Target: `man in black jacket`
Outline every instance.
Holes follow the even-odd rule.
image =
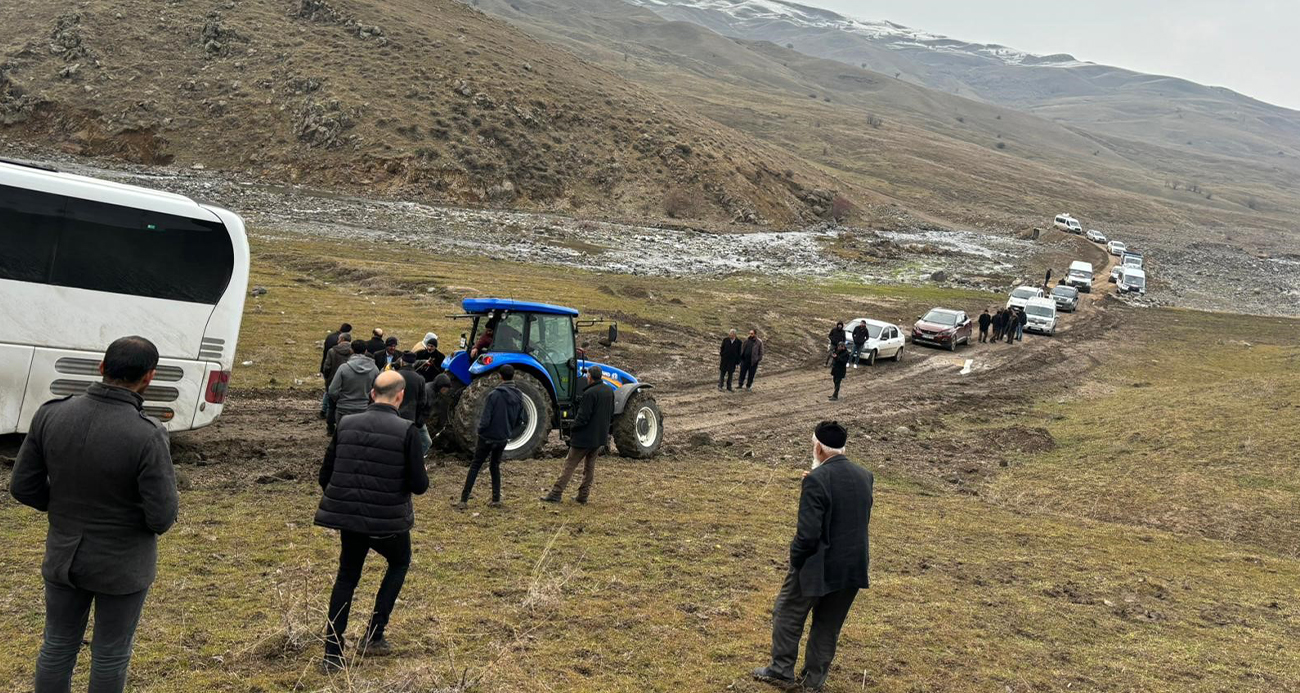
[[[371,339],[366,342],[367,346],[366,353],[373,355],[385,350],[386,346],[384,338],[384,330],[381,328],[374,328]]]
[[[840,320],[828,333],[829,346],[827,354],[826,365],[829,366],[837,350],[838,346],[845,343],[846,339],[844,332],[844,324]]]
[[[836,347],[832,359],[831,373],[834,385],[834,392],[829,398],[830,401],[838,401],[842,380],[846,377],[847,365],[849,361],[850,355],[844,342],[840,342]]]
[[[16,500],[48,514],[48,531],[43,566],[46,616],[43,643],[36,666],[35,691],[68,691],[92,605],[95,613],[89,681],[90,691],[117,692],[124,690],[134,637],[148,589],[156,577],[157,537],[172,527],[178,513],[178,497],[167,433],[162,424],[142,412],[143,392],[152,380],[160,355],[149,339],[133,336],[115,340],[108,348],[99,367],[103,382],[91,384],[84,395],[49,401],[36,412],[13,469],[9,490]]]
[[[374,359],[378,370],[382,371],[390,369],[396,370],[402,357],[402,353],[398,348],[399,342],[398,338],[394,336],[390,336],[385,341],[385,348],[379,352],[374,354]]]
[[[331,350],[339,343],[341,334],[350,333],[352,328],[350,324],[344,322],[338,331],[332,332],[328,334],[324,341],[322,351],[321,363],[319,371],[323,377],[325,385],[326,392],[323,393],[320,412],[320,418],[325,419],[328,409],[328,386],[330,382],[330,378],[327,374],[327,358]]]
[[[421,458],[426,455],[432,443],[426,425],[431,403],[427,393],[427,384],[423,377],[415,371],[416,355],[408,352],[402,355],[400,359],[394,362],[394,367],[404,380],[404,394],[402,403],[399,409],[399,416],[413,422],[417,428],[421,444]]]
[[[821,690],[834,655],[840,631],[859,589],[868,587],[869,546],[868,529],[873,497],[873,475],[843,455],[848,432],[836,422],[821,422],[815,429],[813,445],[813,468],[803,478],[796,535],[790,546],[790,565],[773,610],[772,658],[769,665],[752,671],[754,678],[785,687],[800,685],[806,690]],[[802,672],[796,680],[794,671],[800,640],[809,611],[813,616]]]
[[[859,322],[852,332],[853,347],[852,352],[853,368],[858,368],[862,351],[863,351],[866,343],[870,336],[869,330],[865,322]]]
[[[993,319],[986,307],[979,317],[978,321],[979,329],[979,342],[984,343],[988,341],[988,333]]]
[[[352,599],[370,549],[384,557],[388,565],[378,591],[373,613],[360,650],[367,656],[384,656],[393,651],[385,637],[386,626],[409,569],[411,554],[410,532],[414,523],[411,494],[424,494],[429,485],[415,426],[398,414],[405,392],[405,380],[397,373],[385,372],[375,379],[371,395],[373,402],[363,413],[350,415],[339,421],[321,467],[319,481],[324,492],[314,519],[315,525],[340,530],[341,548],[339,569],[329,602],[324,667],[328,672],[343,667],[344,635],[347,629]]]
[[[562,499],[562,495],[581,461],[584,466],[584,476],[575,498],[576,503],[587,504],[594,479],[596,459],[601,449],[606,447],[614,410],[613,390],[603,383],[603,373],[600,366],[588,367],[585,387],[576,413],[569,443],[570,449],[562,472],[549,493],[540,499],[545,502],[559,503]]]
[[[474,456],[467,474],[460,501],[452,505],[458,510],[465,510],[477,477],[484,463],[488,461],[492,487],[492,507],[501,507],[501,484],[500,463],[506,445],[524,424],[523,396],[514,383],[514,368],[509,363],[496,371],[502,382],[488,394],[480,419],[477,431],[477,442]]]
[[[996,343],[1000,341],[1003,335],[1007,322],[1005,308],[999,308],[993,316],[991,321],[992,333],[991,342]]]
[[[728,335],[722,342],[720,350],[720,375],[717,390],[722,391],[725,383],[726,391],[732,391],[733,376],[741,358],[742,341],[738,339],[736,329],[731,329]]]

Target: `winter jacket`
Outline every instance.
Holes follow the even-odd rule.
[[[386,349],[372,355],[378,370],[383,371],[391,364],[396,368],[396,364],[399,364],[402,358],[402,351],[398,350],[389,355]]]
[[[1006,316],[1005,311],[1000,310],[992,319],[992,325],[995,331],[1000,332],[1006,327]]]
[[[760,363],[763,357],[763,341],[757,337],[746,338],[742,347],[741,362],[747,362],[752,365],[756,365]]]
[[[347,362],[340,366],[331,382],[328,392],[328,398],[333,404],[339,417],[364,411],[369,406],[371,390],[379,372],[370,356],[363,354],[354,354]]]
[[[172,527],[178,512],[178,497],[167,432],[161,423],[142,412],[142,396],[123,388],[93,382],[84,395],[55,400],[42,405],[35,414],[12,471],[9,491],[18,502],[48,513],[48,529],[42,575],[50,583],[109,595],[126,595],[146,589],[156,578],[157,537]]]
[[[1027,314],[1024,310],[1020,310],[1016,312],[1017,321],[1023,328],[1027,323]]]
[[[420,351],[416,351],[417,361],[415,371],[423,377],[428,382],[432,382],[437,376],[443,372],[442,364],[445,359],[445,355],[436,348]]]
[[[831,370],[832,379],[841,379],[845,377],[848,363],[850,359],[850,354],[847,350],[836,351],[833,356]]]
[[[843,325],[838,325],[830,330],[828,336],[830,343],[833,347],[846,342]]]
[[[338,344],[339,340],[340,332],[336,331],[328,334],[324,341],[322,352],[321,366],[319,371],[323,376],[325,373],[325,367],[326,359],[332,348]]]
[[[741,357],[742,341],[737,338],[726,337],[722,342],[719,353],[720,357],[720,368],[724,370],[734,369],[740,361]]]
[[[853,331],[852,336],[855,347],[860,349],[866,342],[870,335],[869,331],[865,324],[859,324]]]
[[[452,386],[449,374],[441,373],[425,386],[425,396],[429,409],[429,413],[426,424],[430,435],[435,437],[447,428],[450,422],[449,415],[452,398],[450,389],[446,394],[439,394],[439,388]]]
[[[323,527],[375,536],[382,536],[410,531],[414,524],[411,494],[424,494],[429,484],[421,453],[422,448],[416,427],[409,421],[400,417],[393,406],[385,404],[372,404],[364,412],[341,419],[328,448],[319,475],[319,482],[324,492],[314,519],[315,524]]]
[[[479,438],[491,444],[503,445],[509,441],[524,424],[523,395],[512,381],[503,382],[489,393],[483,409],[477,431]]]
[[[414,423],[418,426],[424,425],[429,413],[429,403],[426,397],[426,384],[422,376],[411,369],[403,368],[399,372],[405,383],[403,400],[399,409],[399,415],[403,418]]]
[[[331,383],[339,367],[348,361],[352,355],[352,347],[350,342],[342,342],[337,344],[327,352],[322,367],[322,372],[327,387]]]
[[[987,330],[991,324],[993,320],[992,316],[987,313],[982,313],[978,319],[978,323],[981,330]]]
[[[790,548],[790,565],[798,574],[800,593],[806,597],[817,597],[848,588],[867,588],[869,584],[869,523],[873,500],[874,479],[871,472],[840,455],[827,460],[803,479],[798,515],[797,531]]]
[[[373,337],[367,341],[367,353],[374,355],[373,354],[384,351],[386,348],[385,340],[380,337]]]
[[[576,413],[569,443],[570,447],[580,449],[593,449],[607,446],[611,422],[614,414],[614,390],[603,383],[588,384],[582,394]]]

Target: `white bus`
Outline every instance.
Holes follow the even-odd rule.
[[[100,378],[97,367],[112,340],[129,335],[145,336],[156,345],[161,356],[153,384],[144,392],[144,410],[164,423],[170,432],[210,425],[221,413],[233,363],[248,279],[249,250],[242,220],[236,214],[178,195],[63,173],[37,166],[0,161],[0,372],[0,434],[26,432],[36,410],[47,400],[81,392]]]

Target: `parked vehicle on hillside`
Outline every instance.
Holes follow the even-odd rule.
[[[1041,288],[1030,286],[1020,286],[1012,291],[1006,304],[1006,307],[1024,308],[1028,300],[1035,298],[1041,298],[1045,295]]]
[[[545,442],[551,430],[559,428],[562,439],[566,437],[574,421],[583,386],[580,374],[591,365],[601,366],[605,385],[614,391],[614,416],[610,433],[621,457],[650,458],[658,451],[663,439],[663,417],[650,390],[652,386],[621,369],[587,360],[576,348],[577,327],[598,324],[604,320],[577,320],[578,310],[549,304],[493,298],[473,298],[462,301],[464,314],[450,317],[473,320],[467,342],[474,345],[489,327],[494,331],[490,346],[474,356],[462,349],[445,358],[444,367],[452,377],[453,391],[451,434],[463,449],[472,451],[477,441],[477,426],[489,392],[501,383],[497,369],[509,363],[515,370],[514,383],[523,395],[525,422],[515,437],[506,444],[505,459],[531,458]],[[608,342],[617,342],[617,324],[609,326]]]
[[[1071,263],[1066,275],[1060,282],[1084,292],[1091,292],[1091,286],[1094,279],[1094,269],[1092,264],[1084,261],[1076,261]]]
[[[1055,217],[1053,225],[1056,229],[1069,233],[1082,234],[1083,232],[1081,225],[1075,218],[1068,214],[1060,214]]]
[[[160,357],[152,383],[143,393],[143,412],[161,421],[169,432],[207,427],[221,415],[234,362],[248,282],[250,257],[243,221],[235,213],[174,194],[79,176],[27,164],[0,162],[0,323],[7,327],[0,339],[0,434],[26,432],[37,409],[49,399],[82,393],[101,377],[98,369],[106,348],[116,338],[138,334],[154,342]]]
[[[972,337],[972,322],[963,311],[935,307],[919,319],[912,328],[912,342],[918,344],[931,344],[947,348],[950,351],[954,351],[959,343],[969,345]]]
[[[1123,269],[1123,265],[1117,265],[1111,269],[1108,281],[1110,283],[1117,283],[1119,276]]]
[[[1130,251],[1126,250],[1121,257],[1120,264],[1126,267],[1131,267],[1141,269],[1144,267],[1144,257],[1142,253],[1135,251]]]
[[[1136,293],[1141,295],[1145,295],[1146,283],[1146,275],[1143,269],[1128,267],[1121,267],[1119,275],[1117,278],[1117,288],[1120,293]]]
[[[1107,239],[1105,235],[1096,230],[1089,230],[1086,235],[1086,238],[1091,241],[1096,243],[1103,244],[1107,243]]]
[[[868,331],[868,338],[864,344],[861,359],[868,365],[874,365],[877,359],[887,358],[896,361],[902,359],[905,343],[905,339],[899,327],[893,324],[881,321],[864,318],[857,318],[845,324],[845,339],[850,348],[853,343],[853,332],[859,324],[865,324]]]
[[[1057,323],[1057,311],[1055,299],[1050,298],[1033,298],[1026,302],[1025,311],[1027,320],[1024,328],[1026,332],[1036,332],[1050,336],[1054,335]]]
[[[1107,249],[1108,253],[1114,256],[1122,256],[1122,255],[1126,248],[1125,243],[1112,240],[1107,243]]]
[[[1079,300],[1079,292],[1075,287],[1064,285],[1058,285],[1052,289],[1050,296],[1055,302],[1058,310],[1068,312],[1074,312],[1077,308]]]

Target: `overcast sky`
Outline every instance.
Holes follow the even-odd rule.
[[[1300,110],[1300,0],[1076,0],[1068,3],[1049,0],[795,0],[803,4],[824,7],[858,19],[885,20],[966,41],[996,43],[1037,54],[1068,53],[1083,60],[1152,73],[1177,76],[1213,86],[1224,86],[1252,97]]]

